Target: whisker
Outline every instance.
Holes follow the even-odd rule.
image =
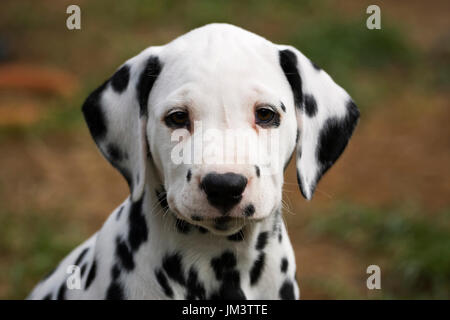
[[[316,191],[326,196],[330,199],[334,198],[333,197],[333,196],[318,188],[316,188]]]

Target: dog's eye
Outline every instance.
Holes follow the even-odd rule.
[[[179,127],[177,128],[183,127],[187,127],[189,124],[189,115],[187,112],[183,111],[176,111],[166,116],[165,120],[166,124],[170,127]]]
[[[263,107],[258,109],[257,109],[255,113],[255,120],[257,124],[262,125],[270,125],[273,121],[275,118],[276,114],[272,109]]]

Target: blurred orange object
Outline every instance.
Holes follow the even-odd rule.
[[[78,86],[78,82],[73,76],[62,70],[46,67],[40,67],[32,65],[18,64],[5,64],[0,66],[0,90],[8,89],[32,91],[40,93],[54,94],[58,95],[69,96],[75,92]]]
[[[20,102],[8,104],[0,103],[0,126],[17,125],[30,125],[37,122],[42,118],[43,110],[40,105],[27,101],[20,101]]]

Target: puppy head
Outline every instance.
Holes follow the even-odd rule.
[[[205,227],[216,233],[231,234],[238,230],[249,221],[263,219],[279,209],[282,196],[283,171],[292,154],[296,155],[299,186],[304,197],[310,200],[318,181],[342,153],[355,127],[359,114],[348,94],[323,71],[317,68],[295,48],[275,45],[263,38],[239,28],[222,24],[213,24],[192,31],[161,47],[152,47],[126,62],[111,78],[90,95],[82,108],[91,133],[103,154],[126,178],[130,186],[133,201],[141,199],[149,175],[161,181],[169,209],[180,219]],[[147,170],[154,170],[152,175],[148,174]]]

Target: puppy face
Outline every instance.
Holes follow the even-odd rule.
[[[300,189],[306,198],[310,199],[318,180],[340,155],[345,147],[358,118],[357,110],[347,93],[333,82],[330,77],[294,48],[278,46],[259,36],[230,25],[212,24],[192,31],[162,47],[152,47],[126,62],[115,75],[89,97],[83,108],[88,125],[96,142],[109,161],[123,173],[130,185],[134,202],[139,200],[146,185],[147,170],[154,167],[154,175],[164,184],[169,210],[179,218],[207,228],[216,233],[231,234],[239,230],[248,221],[266,218],[278,209],[281,203],[284,167],[295,150]],[[99,117],[107,132],[99,135]]]
[[[188,46],[185,51],[177,48],[180,44],[176,41],[159,53],[164,65],[150,96],[149,122],[147,126],[150,148],[157,171],[161,172],[170,208],[179,218],[221,232],[214,223],[218,220],[234,219],[226,233],[240,229],[247,219],[263,219],[279,208],[283,181],[283,168],[295,148],[297,125],[291,92],[280,69],[277,52],[273,47],[257,38],[252,46],[247,42],[231,37],[225,40],[207,43],[215,34],[209,34],[205,39],[189,38],[182,41],[195,43],[200,42],[200,46]]]

